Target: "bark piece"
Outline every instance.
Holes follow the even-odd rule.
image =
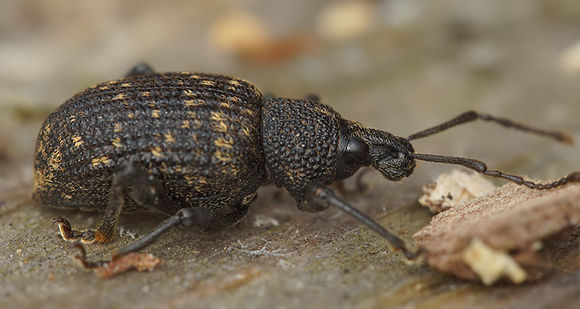
[[[442,272],[450,273],[460,278],[469,279],[481,278],[464,259],[464,255],[469,253],[469,247],[476,238],[494,252],[509,254],[525,272],[544,263],[538,254],[542,240],[566,230],[580,225],[580,185],[572,185],[550,190],[535,190],[514,184],[507,184],[481,197],[473,199],[434,216],[428,225],[413,235],[418,247],[424,248],[427,261],[430,266]],[[528,281],[533,276],[527,276]]]

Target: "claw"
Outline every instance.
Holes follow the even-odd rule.
[[[75,242],[74,244],[73,242],[73,247],[79,249],[80,251],[80,255],[75,255],[74,258],[81,263],[82,267],[86,269],[92,269],[100,267],[107,265],[110,261],[104,261],[88,262],[86,259],[86,251],[83,244],[80,242]]]
[[[51,219],[52,224],[58,224],[59,231],[62,238],[67,241],[80,241],[86,244],[91,243],[95,241],[95,230],[90,230],[80,231],[72,229],[70,222],[66,218],[62,217],[55,217]]]
[[[55,224],[64,225],[68,227],[70,229],[71,226],[69,221],[66,218],[62,217],[54,217],[50,219],[53,225]]]
[[[415,252],[411,251],[409,251],[406,249],[403,250],[403,254],[408,262],[412,263],[418,259],[419,257],[423,256],[426,251],[421,247],[419,247]]]

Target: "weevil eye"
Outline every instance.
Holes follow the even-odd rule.
[[[356,138],[352,138],[348,141],[344,155],[344,159],[346,163],[353,164],[363,164],[368,161],[369,161],[368,156],[369,149],[367,144]]]
[[[339,147],[339,153],[338,157],[336,179],[343,179],[352,176],[360,167],[370,165],[369,148],[367,144],[359,139],[354,137],[344,137],[341,141]]]

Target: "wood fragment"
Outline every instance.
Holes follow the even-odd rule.
[[[420,204],[429,208],[432,212],[437,213],[448,209],[473,198],[482,196],[496,188],[490,181],[478,173],[456,169],[448,173],[444,173],[438,176],[434,182],[423,186],[423,196],[420,197],[419,202]]]
[[[505,275],[514,283],[521,283],[526,279],[527,274],[511,256],[504,252],[498,252],[490,248],[478,239],[473,239],[471,243],[463,252],[462,256],[464,261],[481,279],[484,284],[490,285],[497,281],[501,277]]]
[[[481,197],[473,199],[434,216],[429,225],[413,235],[418,247],[424,248],[428,264],[439,271],[452,274],[460,278],[469,279],[482,279],[464,259],[466,250],[476,238],[496,253],[508,254],[525,271],[538,267],[538,263],[549,264],[539,256],[541,241],[580,225],[580,185],[569,185],[551,190],[535,190],[513,184],[507,184]]]

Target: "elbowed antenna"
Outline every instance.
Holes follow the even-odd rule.
[[[564,185],[573,182],[580,182],[580,172],[574,172],[553,182],[542,184],[526,180],[521,176],[505,173],[498,170],[489,170],[486,164],[480,161],[473,159],[458,157],[416,153],[413,153],[409,156],[417,160],[449,164],[460,165],[476,171],[484,175],[494,177],[506,179],[515,183],[529,187],[529,188],[541,190],[550,189]]]
[[[443,131],[458,125],[474,121],[478,119],[497,123],[505,127],[552,138],[567,144],[573,144],[574,142],[573,138],[569,135],[565,133],[557,131],[551,131],[535,128],[515,122],[509,119],[496,117],[490,115],[478,113],[474,111],[468,111],[448,121],[441,124],[413,134],[407,137],[409,141],[429,136]]]
[[[521,176],[505,173],[498,170],[489,170],[486,164],[478,160],[465,158],[430,154],[410,153],[410,157],[419,160],[440,163],[460,165],[476,171],[484,175],[506,179],[515,183],[535,189],[549,189],[561,186],[571,182],[580,182],[580,172],[574,172],[553,182],[544,184],[526,180]],[[511,120],[478,113],[474,111],[468,111],[446,122],[411,135],[407,139],[409,141],[420,138],[426,137],[443,131],[458,125],[473,121],[480,119],[486,121],[494,122],[508,128],[514,129],[538,135],[546,136],[567,144],[574,144],[573,137],[565,133],[557,131],[551,131],[535,128],[515,122]]]

